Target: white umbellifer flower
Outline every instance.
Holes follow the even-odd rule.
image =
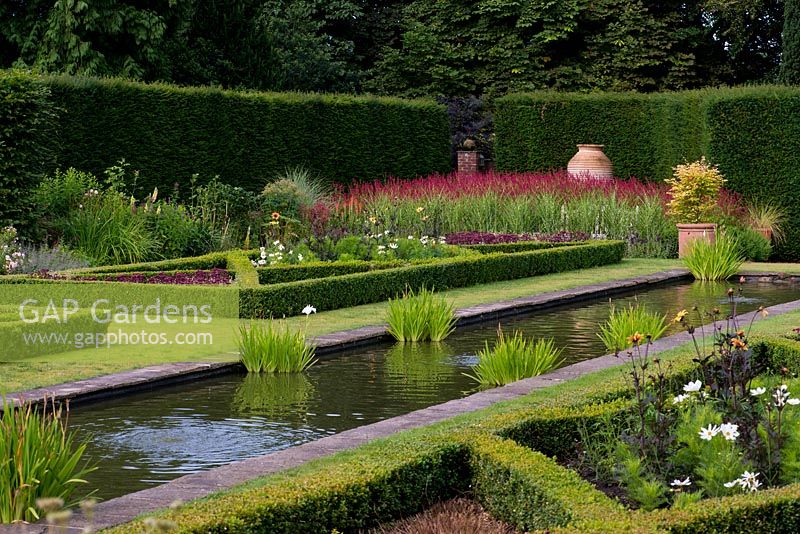
[[[684,480],[676,479],[671,482],[670,485],[674,487],[685,487],[691,485],[691,482],[690,477],[686,477]]]
[[[317,312],[316,308],[311,306],[312,305],[307,305],[302,311],[302,313],[308,316],[309,315],[312,313],[316,313]]]
[[[699,380],[695,380],[697,381],[690,382],[683,386],[683,390],[688,393],[701,391],[700,390],[702,386],[702,382]]]
[[[723,423],[719,428],[719,430],[727,441],[734,441],[739,436],[738,425],[730,423]]]
[[[750,395],[753,396],[759,396],[766,392],[766,388],[764,387],[758,387],[750,390]]]
[[[682,394],[674,397],[673,402],[673,404],[679,404],[690,398],[691,397],[687,394]]]
[[[712,424],[708,425],[708,427],[702,428],[698,433],[701,439],[709,441],[720,432],[720,427]]]

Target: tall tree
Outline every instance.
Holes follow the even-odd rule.
[[[783,38],[783,50],[780,71],[782,83],[796,85],[800,84],[800,1],[796,0],[785,0]]]

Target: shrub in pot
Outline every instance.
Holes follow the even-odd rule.
[[[679,231],[679,257],[683,257],[689,250],[689,244],[692,240],[702,238],[714,242],[716,226],[713,222],[719,199],[720,191],[726,181],[716,166],[710,165],[704,157],[697,161],[689,164],[679,165],[675,168],[674,177],[665,181],[670,187],[669,193],[668,212],[676,221]]]

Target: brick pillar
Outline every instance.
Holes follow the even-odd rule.
[[[461,173],[477,173],[479,170],[479,158],[480,160],[479,152],[475,151],[465,151],[461,150],[457,152],[457,171]]]

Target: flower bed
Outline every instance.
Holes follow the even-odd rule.
[[[225,269],[215,268],[210,270],[159,272],[139,272],[111,274],[83,275],[67,275],[45,271],[41,271],[32,275],[36,278],[52,280],[68,280],[114,282],[186,285],[211,285],[230,284],[232,280],[231,273]]]
[[[515,243],[525,241],[536,241],[552,243],[576,242],[589,240],[590,236],[584,232],[577,232],[561,231],[551,234],[508,234],[485,232],[461,232],[449,234],[445,236],[447,243],[454,245],[471,245],[494,244]]]

